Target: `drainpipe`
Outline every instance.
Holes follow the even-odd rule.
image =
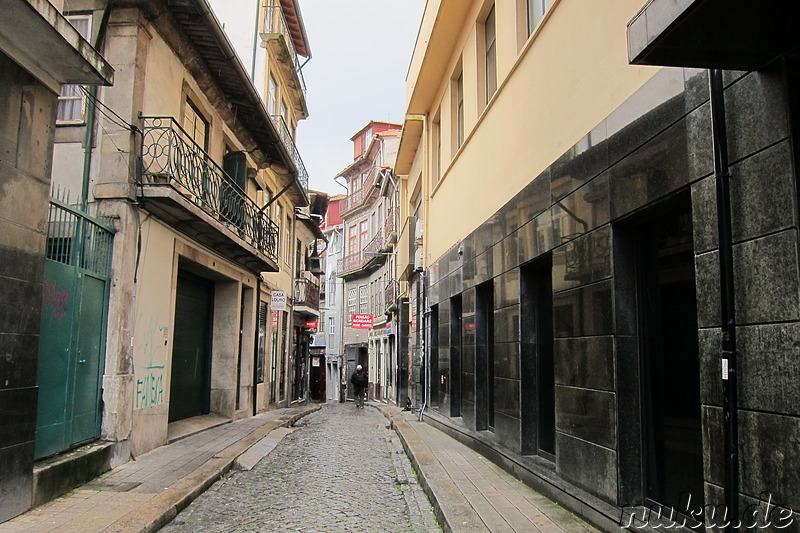
[[[733,533],[736,529],[734,522],[739,518],[738,505],[739,478],[738,473],[738,431],[735,310],[733,269],[731,209],[724,95],[721,69],[710,69],[709,74],[710,98],[718,222],[719,257],[720,277],[720,306],[722,333],[721,356],[723,387],[723,394],[725,474],[724,479],[724,495],[726,508],[731,517],[726,527],[726,532]]]
[[[96,85],[91,85],[88,89],[86,128],[84,143],[84,157],[82,183],[80,202],[84,209],[88,204],[89,188],[92,160],[92,146],[94,142],[94,133],[96,109],[96,101],[98,89]],[[95,50],[101,50],[104,42],[113,0],[106,0],[103,14],[94,45]]]
[[[259,330],[261,293],[260,289],[261,285],[261,274],[257,272],[255,300],[256,304],[255,309],[256,326],[255,331],[253,370],[253,391],[252,396],[253,416],[258,414],[257,394],[258,378],[258,372],[257,363],[259,355]],[[266,337],[265,339],[265,347],[266,345]]]

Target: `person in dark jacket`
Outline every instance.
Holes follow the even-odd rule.
[[[368,384],[368,377],[366,372],[361,365],[357,365],[356,370],[353,374],[350,380],[354,387],[354,394],[357,408],[363,408],[365,395]]]

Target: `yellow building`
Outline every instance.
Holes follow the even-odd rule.
[[[399,264],[410,306],[409,395],[430,422],[494,452],[493,459],[550,496],[605,529],[614,529],[622,513],[652,503],[688,516],[704,504],[725,505],[735,514],[737,501],[756,502],[766,486],[780,500],[800,504],[797,486],[786,482],[777,461],[753,471],[765,455],[776,454],[797,466],[797,439],[766,427],[773,422],[800,429],[800,414],[783,390],[797,390],[786,340],[772,335],[789,323],[795,333],[800,319],[800,280],[798,276],[796,175],[792,153],[797,149],[797,39],[784,21],[798,14],[794,4],[748,11],[707,1],[629,0],[590,2],[579,0],[427,1],[407,79],[407,111],[395,170],[402,182]],[[735,350],[718,346],[720,337],[730,344],[734,329],[743,340],[740,371],[734,375]],[[724,447],[739,425],[740,462]],[[730,400],[732,378],[739,375],[739,400]],[[730,176],[730,195],[714,192]],[[732,213],[732,232],[724,230],[727,209]],[[720,271],[733,287],[720,290]],[[759,368],[772,368],[768,384]]]

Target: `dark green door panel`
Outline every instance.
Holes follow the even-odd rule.
[[[81,297],[81,301],[77,325],[77,362],[75,374],[75,386],[72,435],[72,443],[78,443],[97,438],[99,434],[101,415],[100,403],[103,345],[104,341],[103,328],[99,327],[103,323],[105,316],[105,281],[85,274],[79,277],[78,284]]]
[[[178,276],[176,299],[175,318],[169,405],[169,422],[208,413],[210,409],[210,343],[211,313],[213,298],[213,282],[182,272]]]
[[[50,260],[45,260],[41,329],[37,379],[39,387],[35,455],[37,459],[64,451],[76,445],[99,437],[102,408],[100,400],[105,337],[105,321],[107,309],[107,281],[81,272],[77,268]]]
[[[43,284],[43,304],[42,308],[38,365],[38,384],[39,388],[35,453],[37,459],[66,449],[69,445],[68,402],[72,392],[73,380],[69,378],[74,374],[75,361],[71,354],[74,315],[75,268],[57,262],[45,261]]]

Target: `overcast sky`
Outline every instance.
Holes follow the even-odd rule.
[[[308,36],[312,58],[303,68],[307,88],[308,118],[299,123],[297,135],[297,145],[310,176],[310,188],[333,194],[345,192],[332,179],[353,160],[352,143],[349,139],[372,119],[402,123],[405,109],[405,79],[422,14],[424,0],[298,0]],[[209,0],[249,71],[251,67],[257,0]]]

